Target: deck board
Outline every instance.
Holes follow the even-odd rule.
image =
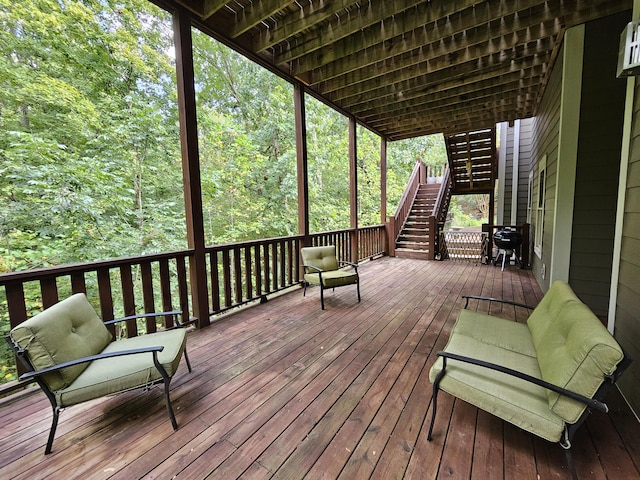
[[[188,347],[193,373],[182,366],[172,383],[172,399],[180,429],[174,433],[168,420],[160,389],[131,392],[69,408],[62,413],[52,455],[43,455],[52,413],[45,396],[35,389],[0,401],[0,421],[3,447],[0,451],[0,478],[165,479],[395,479],[470,478],[474,479],[569,478],[562,450],[444,393],[440,395],[433,441],[425,440],[431,417],[429,370],[443,346],[463,304],[462,294],[495,296],[535,305],[543,295],[529,271],[453,262],[434,262],[386,257],[360,265],[362,301],[357,303],[354,286],[325,292],[326,311],[320,310],[319,289],[309,288],[304,298],[300,289],[274,297],[268,302],[227,315],[205,329],[189,332]],[[574,447],[574,461],[581,478],[639,478],[640,426],[616,390],[612,395],[610,415],[595,413],[579,431]],[[469,307],[525,322],[526,309],[471,303]]]

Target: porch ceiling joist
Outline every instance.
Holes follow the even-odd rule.
[[[292,81],[301,82],[309,92],[356,119],[359,123],[390,140],[430,134],[467,132],[493,127],[496,123],[535,116],[565,31],[572,26],[631,9],[633,0],[402,0],[335,1],[318,0],[151,0],[168,9],[180,8],[193,18],[193,24]]]

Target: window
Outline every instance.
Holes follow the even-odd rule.
[[[528,182],[527,205],[527,223],[532,224],[533,197],[533,184],[534,172],[532,169],[529,173]]]
[[[535,224],[534,251],[540,259],[542,256],[542,247],[544,224],[545,202],[546,172],[546,164],[547,156],[545,154],[539,163],[538,168],[538,173],[537,192],[535,214]]]

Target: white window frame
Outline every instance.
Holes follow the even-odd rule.
[[[532,221],[533,201],[533,187],[534,171],[533,169],[529,171],[528,182],[527,205],[527,223],[531,225]]]
[[[544,221],[546,197],[545,192],[546,190],[547,156],[546,153],[538,164],[538,172],[536,188],[535,222],[534,251],[538,258],[542,259],[543,236],[544,230]]]

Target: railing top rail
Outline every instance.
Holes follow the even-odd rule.
[[[232,242],[221,244],[210,245],[205,247],[206,251],[220,250],[224,250],[228,249],[250,247],[263,244],[270,243],[274,243],[284,241],[295,240],[304,238],[304,235],[290,235],[292,236],[275,237],[264,239],[242,241],[240,242]]]
[[[398,204],[398,206],[394,214],[394,216],[397,220],[399,215],[401,215],[401,211],[403,207],[410,200],[414,200],[407,198],[411,195],[415,194],[415,190],[420,180],[420,171],[422,168],[426,168],[422,160],[418,159],[415,165],[404,192]]]
[[[134,256],[103,260],[33,269],[0,274],[0,286],[17,282],[23,282],[54,278],[74,273],[84,273],[107,268],[115,268],[181,257],[188,257],[194,253],[192,249]],[[284,241],[294,241],[304,238],[302,234],[287,236],[206,246],[207,252],[238,248],[242,248]],[[353,232],[353,227],[339,230],[311,233],[311,237],[332,235]],[[358,228],[362,230],[384,228],[383,224]]]
[[[450,170],[447,165],[444,172],[442,183],[438,196],[433,209],[432,215],[438,218],[438,214],[442,206],[446,192],[449,187],[450,179]]]
[[[93,271],[104,268],[111,268],[142,263],[152,262],[167,259],[189,256],[193,254],[193,249],[185,250],[118,258],[114,259],[95,261],[84,263],[55,266],[0,274],[0,285],[18,281],[27,281],[31,279],[40,279],[56,277],[76,272],[84,272]]]

